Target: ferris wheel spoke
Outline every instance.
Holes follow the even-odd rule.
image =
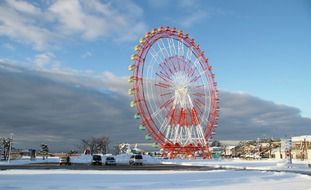
[[[173,66],[175,74],[177,71],[177,69],[174,63],[172,64]]]
[[[157,43],[158,48],[161,50],[162,55],[165,60],[166,57],[170,57],[170,56],[167,49],[166,48],[162,40],[163,39],[159,39]],[[164,53],[165,51],[166,55],[164,55]]]
[[[163,111],[163,108],[159,108],[161,109],[158,109],[150,115],[152,116],[150,117],[154,118]]]
[[[177,53],[175,47],[174,40],[170,38],[165,38],[167,39],[168,47],[169,45],[169,50],[171,54],[171,56],[178,54]]]
[[[181,68],[181,70],[185,72],[186,71],[185,67],[186,69],[186,61],[183,61]]]
[[[172,47],[170,46],[172,46],[170,41],[167,37],[166,40],[167,42],[170,55],[170,57],[174,55],[173,50],[172,52]]]
[[[203,87],[204,89],[205,85],[196,85],[198,86],[194,86],[194,88],[202,88]]]
[[[188,72],[187,70],[188,76],[190,78],[194,75],[195,71],[195,68],[188,67]]]
[[[169,92],[160,94],[161,98],[163,96],[172,95],[173,93],[173,91]]]
[[[198,80],[202,75],[203,77],[203,73],[204,75],[208,70],[209,72],[209,68],[205,68],[205,69],[194,77],[193,78],[191,81],[194,82]]]
[[[161,74],[171,81],[172,81],[172,80],[168,74],[166,74],[168,73],[164,71],[164,74],[161,70],[160,72]]]
[[[168,125],[167,127],[168,123],[167,119],[164,119],[161,125],[160,124],[159,132],[163,133],[164,134],[168,127]]]
[[[179,40],[177,41],[178,45],[178,54],[179,56],[183,56],[184,52],[184,47],[183,43],[184,45],[183,40],[182,38],[180,42]]]
[[[204,107],[205,105],[200,99],[196,98],[195,98],[192,100],[196,103],[198,103],[196,104]]]
[[[168,73],[167,72],[167,71],[163,66],[161,62],[160,66],[162,70],[159,72],[162,74],[165,76],[166,76],[166,78],[170,79],[171,81],[171,79]],[[163,71],[163,72],[162,73],[162,71]]]
[[[187,51],[186,58],[187,60],[191,60],[192,52],[192,48],[188,48]]]
[[[154,85],[162,88],[169,88],[173,87],[169,84],[160,82],[158,83],[157,83]]]
[[[178,60],[178,72],[180,72],[181,71],[180,62]]]
[[[167,82],[169,82],[169,80],[171,80],[168,76],[164,75],[161,71],[160,74],[158,73],[155,74],[162,79]]]
[[[159,50],[161,53],[164,60],[167,56],[165,56],[163,52],[164,48],[160,47],[160,45],[161,44],[157,43],[159,48]]]
[[[153,59],[151,60],[155,60],[157,63],[158,64],[162,63],[160,62],[162,61],[158,61],[162,59],[159,59],[159,54],[160,53],[156,52],[157,51],[152,48],[150,48],[149,53],[150,51],[150,55],[151,55]]]
[[[173,96],[172,98],[171,98],[166,101],[161,105],[160,104],[160,108],[166,107],[167,106],[171,104],[172,102],[173,104],[174,98]]]
[[[167,71],[168,68],[169,67],[163,63],[161,63],[158,65],[162,68],[161,69],[160,73],[164,75],[165,76],[167,76],[165,77],[171,80],[171,78],[169,74],[168,73],[168,69]],[[166,61],[165,59],[164,61]],[[162,65],[164,64],[164,66]],[[163,74],[162,72],[163,70]]]
[[[202,97],[206,96],[206,94],[198,92],[197,93],[193,93],[192,95],[200,97]]]
[[[172,76],[173,74],[172,70],[169,65],[169,64],[166,59],[163,61],[163,66],[161,62],[160,66],[163,70],[164,72],[165,70],[165,73],[169,73],[167,72],[168,70],[171,74]],[[170,76],[168,74],[166,75]]]
[[[202,106],[198,105],[198,103],[194,103],[194,109],[195,107],[197,111],[200,111],[196,113],[199,113],[201,115],[206,111],[202,111]],[[204,108],[203,107],[203,109],[204,109]]]
[[[161,44],[165,51],[167,55],[167,57],[170,57],[171,55],[170,56],[169,52],[166,47],[162,39],[158,40],[162,43]]]

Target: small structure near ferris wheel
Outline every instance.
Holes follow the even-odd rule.
[[[142,38],[137,46],[135,46],[135,53],[130,58],[135,62],[129,66],[129,70],[133,72],[128,81],[133,84],[128,93],[134,97],[130,104],[132,108],[136,106],[137,112],[133,118],[140,119],[141,124],[138,128],[147,132],[146,139],[148,140],[152,139],[159,145],[163,152],[163,156],[167,156],[171,158],[178,157],[195,157],[198,152],[204,157],[208,157],[208,139],[211,138],[217,125],[219,110],[219,101],[214,74],[212,72],[212,67],[209,65],[208,60],[198,44],[186,34],[174,28],[166,27],[160,27],[149,32]]]

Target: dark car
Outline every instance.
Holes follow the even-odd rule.
[[[102,165],[102,159],[101,155],[93,155],[92,158],[92,165]]]
[[[105,165],[116,165],[116,161],[114,157],[113,156],[109,156],[106,158]]]
[[[133,155],[131,156],[129,161],[129,165],[143,165],[143,156],[139,154],[135,155]]]

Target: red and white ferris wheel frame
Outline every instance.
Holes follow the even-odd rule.
[[[183,32],[176,30],[176,28],[165,27],[161,27],[150,32],[146,33],[145,37],[141,39],[139,43],[135,48],[135,52],[131,58],[135,63],[129,66],[129,70],[132,71],[132,76],[128,79],[133,83],[133,87],[128,91],[131,92],[135,99],[130,103],[135,106],[137,110],[137,117],[141,119],[141,123],[147,130],[150,135],[154,140],[156,142],[162,145],[168,143],[169,141],[165,136],[165,135],[158,131],[158,127],[148,111],[148,108],[146,100],[146,95],[144,91],[144,75],[144,66],[146,57],[151,47],[159,40],[163,38],[168,38],[176,40],[182,43],[191,50],[193,54],[198,60],[198,64],[204,72],[208,80],[209,96],[210,101],[209,106],[208,117],[207,115],[208,120],[203,128],[204,136],[206,140],[210,139],[214,133],[217,123],[219,112],[219,102],[218,91],[216,88],[215,76],[212,72],[212,68],[210,64],[209,66],[208,60],[205,56],[204,51],[201,50],[199,45],[195,41],[194,39],[189,38],[188,34],[183,34]]]

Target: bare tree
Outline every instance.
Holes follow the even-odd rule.
[[[110,144],[110,140],[109,137],[105,136],[101,136],[103,137],[92,137],[89,139],[82,139],[81,141],[81,145],[80,147],[84,150],[89,149],[91,154],[100,154],[98,153],[106,154],[108,149],[108,145]]]
[[[11,145],[12,139],[8,138],[0,138],[0,160],[8,160],[10,151],[10,147]]]
[[[41,144],[41,148],[40,152],[42,156],[42,158],[43,160],[48,159],[49,149],[47,144]]]
[[[219,141],[215,140],[211,143],[211,145],[209,146],[214,147],[222,147],[223,146]]]

